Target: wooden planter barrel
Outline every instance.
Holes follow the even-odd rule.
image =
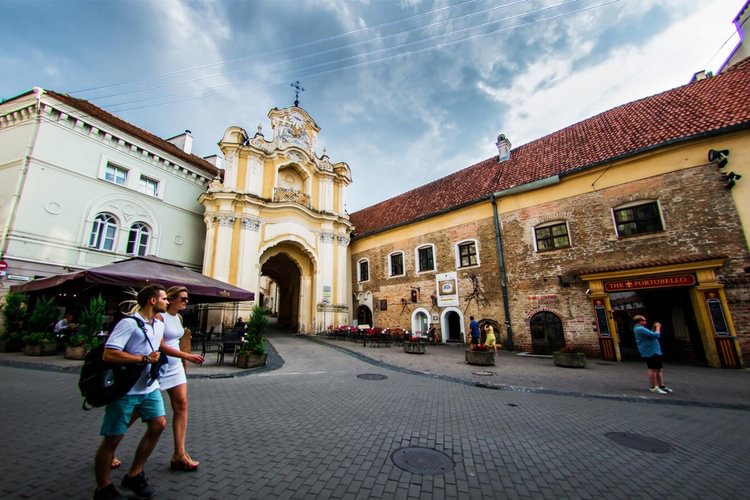
[[[467,364],[483,366],[495,366],[495,355],[494,350],[484,351],[473,351],[469,349],[465,349],[465,361]]]
[[[236,365],[239,368],[252,368],[266,365],[267,358],[267,354],[260,355],[249,353],[238,354]]]
[[[412,354],[425,354],[425,344],[417,342],[404,342],[404,352]]]
[[[24,346],[24,354],[30,356],[44,356],[55,355],[57,347],[55,343],[50,342],[37,345],[28,345]]]
[[[580,352],[555,352],[553,355],[553,361],[556,366],[575,368],[586,368],[586,357],[584,353]]]
[[[74,360],[83,360],[85,357],[86,351],[83,346],[66,346],[64,353],[64,358]]]

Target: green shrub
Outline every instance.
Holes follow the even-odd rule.
[[[9,292],[5,296],[4,303],[2,306],[2,311],[4,318],[4,328],[1,338],[19,337],[25,318],[26,320],[28,296],[22,293]]]
[[[28,327],[30,331],[37,332],[52,331],[53,327],[59,316],[59,310],[55,307],[54,298],[39,297],[35,302],[28,320]]]
[[[260,355],[265,354],[265,333],[267,328],[268,322],[263,309],[259,306],[255,306],[252,311],[250,318],[247,324],[246,331],[244,338],[245,341],[240,352],[251,352]]]

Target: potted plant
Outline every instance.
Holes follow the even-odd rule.
[[[495,366],[495,350],[484,344],[472,344],[465,351],[465,362],[468,364],[483,366]]]
[[[556,366],[575,368],[586,368],[586,357],[584,352],[578,351],[573,347],[569,345],[565,345],[560,350],[553,353],[553,361]]]
[[[420,338],[415,335],[411,335],[409,340],[404,342],[403,347],[405,353],[416,354],[425,354],[425,343],[421,342]]]
[[[83,335],[86,339],[85,343],[91,343],[92,339],[96,339],[97,334],[102,330],[103,319],[106,307],[106,303],[101,294],[91,298],[87,306],[82,310],[80,315],[77,333]]]
[[[23,336],[24,346],[24,354],[31,356],[43,356],[55,354],[57,349],[55,338],[53,333],[49,332],[35,332]]]
[[[22,330],[23,322],[26,317],[28,296],[21,293],[8,292],[5,296],[4,304],[1,306],[4,319],[4,327],[2,333],[0,333],[0,352],[19,352],[23,349]]]
[[[251,368],[266,365],[267,355],[265,348],[265,334],[268,322],[262,307],[256,305],[253,309],[249,320],[246,326],[246,332],[243,338],[243,342],[237,356],[236,366],[240,368]]]
[[[38,297],[35,303],[28,319],[28,328],[32,333],[23,337],[24,341],[29,348],[24,350],[25,354],[32,355],[45,355],[54,354],[57,350],[57,345],[53,329],[54,324],[59,314],[59,310],[55,307],[53,298]]]
[[[73,333],[68,339],[66,343],[64,354],[64,359],[83,360],[88,349],[86,349],[87,337],[80,333]]]

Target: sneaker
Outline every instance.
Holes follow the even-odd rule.
[[[667,392],[658,387],[651,387],[649,390],[652,392],[659,394],[667,394]]]
[[[95,490],[94,494],[92,497],[93,500],[125,500],[126,498],[118,492],[114,484],[111,483],[104,488]]]
[[[673,390],[665,386],[659,386],[660,389],[666,393],[672,393],[673,391]]]
[[[142,499],[150,499],[153,494],[153,489],[148,484],[144,472],[142,472],[133,478],[126,474],[122,479],[121,486],[123,489],[131,491],[135,496],[135,498]]]

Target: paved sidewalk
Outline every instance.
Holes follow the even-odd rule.
[[[750,369],[718,369],[701,366],[670,364],[665,365],[665,381],[675,393],[665,396],[648,392],[645,364],[640,362],[611,362],[588,358],[586,369],[574,369],[555,367],[550,357],[536,357],[500,350],[494,367],[468,365],[464,361],[463,345],[457,344],[428,345],[424,355],[406,354],[400,346],[375,347],[365,346],[356,342],[319,336],[300,335],[295,337],[333,348],[380,367],[446,380],[502,390],[593,397],[622,400],[645,401],[742,409],[750,410]],[[209,354],[203,366],[189,366],[188,378],[229,378],[253,375],[275,369],[283,365],[284,361],[273,349],[274,337],[293,335],[287,333],[273,332],[268,335],[270,344],[268,364],[265,368],[247,370],[239,369],[229,364],[217,365],[215,355]],[[51,370],[77,371],[82,362],[63,359],[61,354],[45,357],[31,357],[18,353],[0,353],[0,365]]]

